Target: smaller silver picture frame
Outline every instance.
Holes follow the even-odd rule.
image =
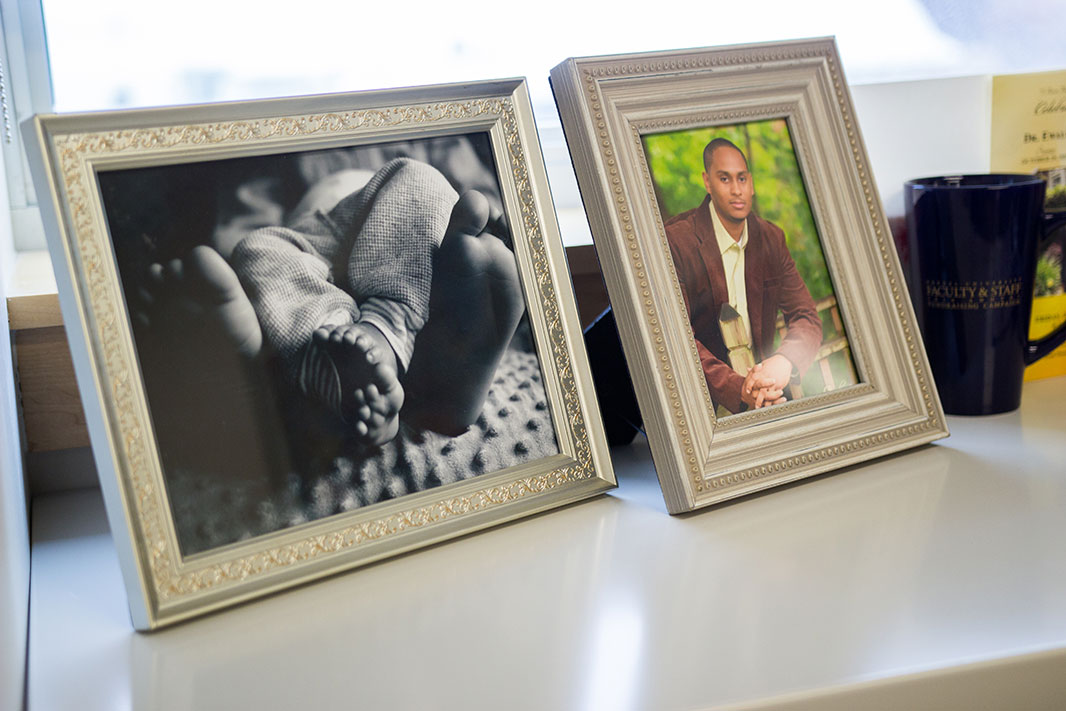
[[[833,39],[813,40],[567,59],[551,71],[552,84],[668,510],[673,513],[695,509],[930,442],[949,434],[871,171]],[[666,223],[644,143],[650,134],[752,124],[770,120],[787,125],[854,364],[858,382],[835,390],[718,417],[666,233]],[[693,180],[699,184],[700,156],[692,156]],[[761,177],[754,175],[756,196]]]

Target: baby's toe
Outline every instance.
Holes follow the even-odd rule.
[[[164,274],[164,266],[159,263],[152,263],[148,268],[148,274],[152,281],[159,283],[163,282]]]
[[[405,393],[402,387],[397,386],[384,394],[385,405],[383,411],[393,414],[398,414],[403,406],[405,399]]]
[[[362,421],[368,421],[372,413],[371,407],[373,402],[368,399],[365,389],[359,388],[352,392],[352,399],[354,406],[353,410],[355,418]]]
[[[370,364],[374,364],[378,361],[375,345],[371,339],[367,335],[360,333],[354,340],[354,344],[361,353],[365,361]]]
[[[171,259],[166,265],[163,272],[163,281],[173,283],[181,282],[183,280],[184,268],[182,261],[179,259]]]
[[[376,386],[372,384],[367,387],[367,402],[375,414],[389,416],[395,413],[391,405],[389,400]]]
[[[389,400],[392,395],[399,389],[399,384],[396,380],[389,381],[387,380],[379,383],[372,383],[367,386],[368,401],[372,404]]]
[[[459,234],[478,235],[484,230],[490,218],[490,204],[483,194],[475,190],[471,190],[461,195],[453,209],[449,225],[446,231],[446,235]]]

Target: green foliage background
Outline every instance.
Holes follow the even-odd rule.
[[[1034,283],[1034,297],[1059,295],[1064,292],[1061,247],[1054,245],[1038,258]]]
[[[703,149],[712,138],[721,136],[731,141],[746,154],[755,190],[754,210],[759,216],[776,224],[784,230],[789,249],[800,273],[816,301],[834,293],[788,129],[784,118],[750,123],[645,135],[643,141],[660,209],[664,220],[699,205],[707,194],[702,179],[703,166],[702,157]]]
[[[704,148],[711,139],[720,136],[729,139],[746,154],[755,190],[754,212],[783,228],[790,252],[815,301],[831,296],[835,296],[786,121],[777,119],[750,123],[645,135],[643,141],[660,211],[664,220],[700,205],[707,193],[702,178]],[[827,360],[834,382],[831,388],[817,366],[809,369],[802,380],[803,393],[811,395],[860,382],[848,348],[831,354]],[[823,321],[823,343],[846,336],[833,326],[827,309],[820,314]]]

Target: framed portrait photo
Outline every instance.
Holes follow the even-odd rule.
[[[832,38],[742,46],[568,59],[552,71],[551,80],[668,511],[676,514],[939,439],[948,433]]]
[[[125,577],[134,627],[151,629],[385,557],[597,494],[614,483],[524,79],[199,106],[36,117],[24,125],[43,205],[65,322],[109,518]]]

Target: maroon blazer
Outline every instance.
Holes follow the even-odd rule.
[[[745,252],[745,283],[754,354],[757,363],[775,354],[784,355],[801,374],[810,367],[822,341],[822,325],[809,291],[798,272],[787,246],[783,231],[775,225],[752,214],[747,218],[748,242]],[[710,214],[710,199],[708,195],[699,207],[682,213],[665,222],[666,233],[712,400],[735,413],[744,410],[740,392],[744,377],[734,371],[728,362],[728,351],[722,340],[719,319],[720,307],[729,300],[723,265]],[[778,349],[771,353],[778,310],[783,313],[787,331]]]

